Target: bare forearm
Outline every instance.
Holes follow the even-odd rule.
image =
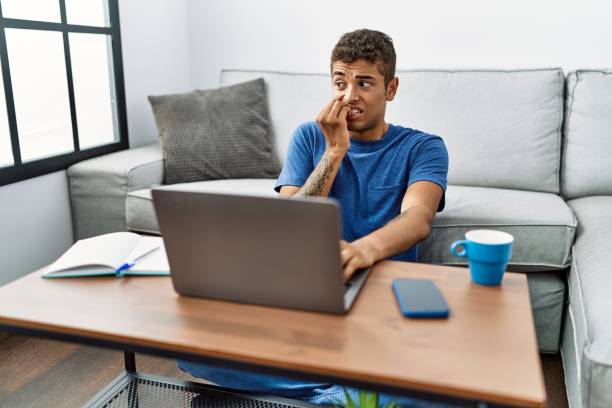
[[[300,190],[294,196],[319,196],[324,197],[328,196],[329,192],[337,174],[345,153],[346,152],[337,152],[327,150],[323,155],[314,170]]]
[[[426,239],[430,232],[432,219],[428,210],[417,206],[408,208],[384,226],[366,236],[354,241],[354,244],[362,247],[371,254],[375,261],[384,259],[409,249],[418,243]]]

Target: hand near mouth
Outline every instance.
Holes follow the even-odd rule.
[[[318,116],[316,120],[326,139],[327,143],[327,148],[330,152],[344,154],[348,151],[350,142],[347,124],[347,118],[352,106],[342,101],[342,97],[335,97],[325,106]]]

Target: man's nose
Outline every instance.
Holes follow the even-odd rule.
[[[358,95],[356,90],[353,86],[348,86],[344,95],[343,102],[348,103],[354,102],[358,99]]]

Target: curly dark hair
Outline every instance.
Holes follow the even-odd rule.
[[[371,63],[377,64],[380,72],[384,77],[385,87],[395,77],[396,56],[392,40],[389,36],[379,31],[364,29],[359,29],[342,35],[340,39],[332,51],[331,57],[330,70],[334,62],[339,61],[349,64],[358,59],[363,59]]]

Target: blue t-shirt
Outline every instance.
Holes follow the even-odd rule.
[[[385,225],[400,214],[401,203],[408,186],[417,181],[429,181],[440,185],[445,193],[447,183],[448,155],[443,139],[417,130],[389,124],[388,130],[380,140],[367,142],[351,139],[349,151],[345,156],[328,195],[334,198],[341,204],[343,239],[350,242],[362,237]],[[285,164],[275,186],[277,193],[283,185],[303,186],[324,153],[326,146],[326,139],[316,122],[308,122],[299,126],[294,133],[288,152]],[[418,245],[391,258],[395,260],[416,261],[418,257]],[[444,209],[444,195],[437,210]]]

